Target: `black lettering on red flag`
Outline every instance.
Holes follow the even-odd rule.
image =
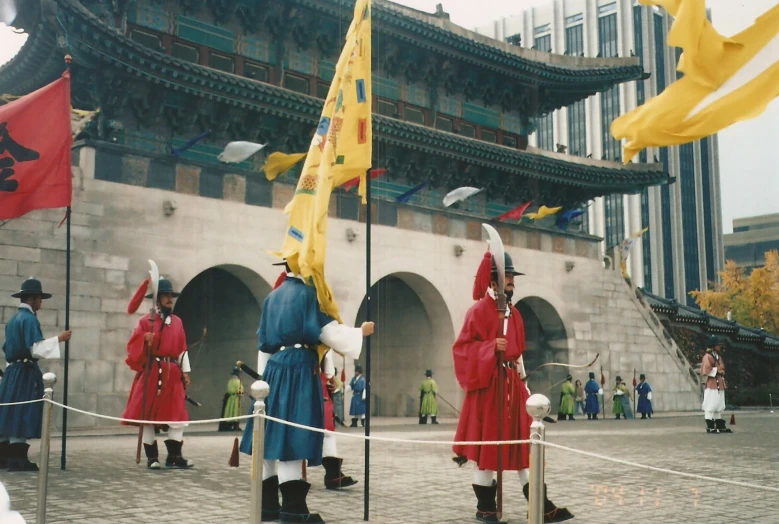
[[[11,156],[0,157],[0,192],[15,192],[18,187],[18,181],[8,179],[15,174],[13,167],[16,162],[25,162],[38,160],[41,156],[38,152],[23,146],[15,141],[10,135],[7,128],[7,122],[0,122],[0,154],[8,153]]]

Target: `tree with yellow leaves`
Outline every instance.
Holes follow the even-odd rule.
[[[720,272],[721,283],[717,284],[711,289],[693,291],[690,293],[700,308],[712,315],[725,318],[730,311],[732,315],[732,319],[748,327],[762,328],[773,334],[779,334],[779,252],[773,250],[765,253],[765,265],[755,269],[748,275],[731,260],[726,261],[724,271]]]

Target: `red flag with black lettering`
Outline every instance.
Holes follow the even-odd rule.
[[[0,219],[13,219],[36,209],[68,207],[71,203],[72,193],[71,164],[70,83],[69,72],[65,72],[60,79],[32,93],[0,107]]]

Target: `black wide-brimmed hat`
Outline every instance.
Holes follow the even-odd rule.
[[[236,376],[240,376],[241,371],[239,367],[234,367],[232,371],[231,375]]]
[[[358,365],[355,365],[355,372],[363,373],[362,372],[362,366],[360,364],[356,364]]]
[[[620,376],[616,376],[615,379],[617,381],[622,382],[622,378]]]
[[[160,278],[159,282],[158,291],[158,296],[164,294],[169,294],[175,297],[181,296],[179,292],[174,292],[172,284],[168,279]],[[148,294],[145,298],[152,298],[153,296],[152,294]]]
[[[42,285],[40,281],[32,277],[31,277],[22,283],[20,291],[11,296],[15,298],[23,298],[27,296],[40,295],[44,299],[51,298],[52,295],[42,291]]]
[[[431,369],[429,367],[427,370],[426,368],[425,375],[427,377],[432,377],[433,373]]]
[[[507,252],[504,253],[505,274],[512,274],[515,276],[525,275],[524,274],[515,270],[512,258]],[[491,262],[491,270],[494,274],[498,271],[496,266],[494,257],[492,257]]]
[[[643,373],[639,375],[639,377],[641,380],[645,380],[646,377],[645,374],[644,375]]]
[[[714,335],[711,335],[708,340],[707,345],[708,349],[709,348],[716,346],[721,345],[721,343],[718,337]]]

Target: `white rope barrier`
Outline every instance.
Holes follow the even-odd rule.
[[[700,480],[713,482],[741,487],[779,493],[779,488],[723,479],[666,469],[614,458],[599,454],[575,449],[546,441],[539,443],[547,447],[558,449],[589,457],[632,467],[642,469]]]
[[[0,403],[0,407],[5,407],[23,405],[37,403],[45,401],[42,397],[41,399],[37,399],[28,401],[17,402],[11,403]]]
[[[40,399],[31,401],[3,404],[0,407],[29,404],[37,402],[48,402],[56,406],[75,412],[102,419],[141,425],[179,425],[183,423],[190,424],[206,424],[260,418],[304,430],[340,437],[400,444],[452,446],[456,445],[469,446],[480,445],[485,446],[531,444],[531,440],[483,441],[452,441],[409,439],[379,436],[375,435],[367,436],[356,433],[340,433],[324,429],[311,427],[266,415],[248,415],[224,418],[188,421],[157,421],[128,419],[103,415],[82,410],[47,399]],[[535,440],[536,443],[544,446],[630,467],[705,481],[764,491],[779,493],[779,488],[723,479],[652,466],[610,457],[596,453],[581,450],[545,441]]]

